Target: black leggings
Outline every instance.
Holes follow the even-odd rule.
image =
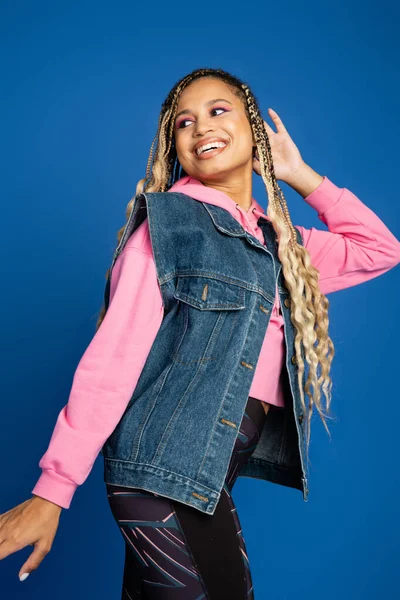
[[[141,489],[106,484],[111,510],[125,541],[125,559],[121,600],[135,600],[139,598],[150,600],[254,600],[251,574],[243,534],[231,493],[239,468],[246,463],[256,447],[266,416],[261,402],[249,397],[235,444],[221,496],[213,515],[206,514],[193,507]]]

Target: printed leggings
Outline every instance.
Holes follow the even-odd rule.
[[[231,493],[240,467],[247,462],[258,442],[266,416],[261,402],[249,397],[235,444],[221,496],[213,515],[206,514],[193,507],[141,489],[106,484],[110,507],[125,542],[125,559],[121,600],[135,600],[139,598],[147,600],[254,600],[252,580],[243,534]]]

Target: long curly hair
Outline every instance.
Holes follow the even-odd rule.
[[[276,180],[269,138],[263,123],[263,119],[257,100],[247,84],[222,69],[202,68],[193,71],[178,81],[170,91],[161,108],[156,135],[151,145],[145,177],[138,182],[135,196],[127,203],[126,217],[128,221],[137,195],[143,192],[165,192],[179,179],[186,174],[178,160],[174,138],[174,122],[180,95],[186,87],[199,78],[216,78],[223,81],[242,101],[252,130],[258,154],[262,179],[265,185],[268,199],[267,214],[277,235],[279,258],[285,283],[290,295],[290,316],[295,329],[295,361],[298,366],[297,373],[301,399],[304,414],[307,461],[310,441],[311,419],[314,405],[319,413],[329,437],[330,434],[326,421],[329,416],[332,382],[329,374],[334,352],[334,346],[328,334],[329,319],[328,315],[329,299],[320,291],[318,283],[319,272],[311,263],[309,252],[297,242],[296,230],[291,221],[283,193]],[[96,331],[100,326],[106,312],[104,303],[96,325]],[[302,351],[308,367],[308,375],[303,387],[305,368]],[[124,226],[117,232],[118,244],[124,231]],[[322,407],[322,392],[325,398],[326,407]],[[305,401],[305,393],[308,398],[308,407]],[[108,268],[106,280],[110,274]]]

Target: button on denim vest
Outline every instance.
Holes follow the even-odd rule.
[[[295,330],[290,318],[290,296],[285,286],[277,251],[276,233],[268,220],[260,218],[258,223],[263,231],[266,247],[250,234],[223,208],[199,201],[181,193],[161,192],[137,194],[129,218],[114,254],[105,291],[105,307],[109,304],[110,276],[115,262],[131,235],[147,216],[158,281],[163,301],[164,317],[132,396],[119,422],[101,449],[104,460],[104,479],[107,483],[140,488],[182,502],[208,514],[213,514],[219,499],[247,401],[256,366],[273,308],[277,284],[285,326],[286,360],[281,379],[284,390],[285,407],[269,409],[260,439],[249,461],[241,469],[238,475],[262,479],[301,490],[306,502],[308,494],[303,415],[298,384],[294,344]],[[302,243],[301,233],[296,228],[298,243]]]

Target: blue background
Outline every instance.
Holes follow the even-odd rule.
[[[125,222],[125,210],[145,167],[161,104],[173,83],[193,68],[208,66],[226,68],[251,84],[265,114],[269,106],[277,110],[306,162],[339,186],[350,189],[383,220],[396,237],[400,237],[398,181],[399,79],[398,4],[387,2],[341,2],[165,3],[87,2],[2,2],[0,14],[1,74],[1,197],[2,315],[0,452],[2,468],[0,514],[27,499],[40,473],[38,462],[47,447],[58,413],[67,401],[74,371],[93,335],[118,230]],[[311,447],[311,489],[308,503],[304,503],[300,491],[242,477],[233,489],[252,567],[256,600],[399,598],[399,474],[398,305],[399,271],[394,269],[376,279],[330,296],[330,334],[334,342],[332,442],[315,414]],[[0,563],[1,599],[8,600],[120,599],[124,544],[109,509],[103,482],[103,458],[99,457],[86,483],[78,489],[69,510],[64,510],[51,552],[25,582],[18,582],[18,571],[32,550],[31,546],[13,554]],[[294,224],[326,228],[299,194],[282,184]],[[254,195],[265,208],[267,199],[262,185],[257,180]]]

